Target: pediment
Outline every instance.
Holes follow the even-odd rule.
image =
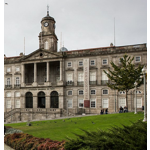
[[[55,52],[50,52],[46,50],[42,50],[40,49],[38,50],[37,50],[30,54],[23,57],[22,60],[24,61],[37,60],[50,58],[49,59],[59,58],[63,56],[59,53]]]

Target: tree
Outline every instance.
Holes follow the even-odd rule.
[[[116,65],[112,62],[110,62],[111,65],[113,69],[114,70],[108,69],[108,72],[107,72],[104,70],[105,73],[110,80],[112,82],[108,83],[107,82],[107,86],[111,88],[111,89],[115,89],[119,91],[125,91],[126,93],[126,105],[128,108],[128,104],[127,95],[129,90],[135,88],[135,87],[134,83],[137,82],[137,87],[141,85],[142,83],[141,77],[142,73],[142,68],[145,66],[140,64],[137,66],[135,66],[134,62],[133,64],[134,57],[132,58],[129,56],[125,54],[122,59],[121,57],[120,60],[120,65],[118,66]]]

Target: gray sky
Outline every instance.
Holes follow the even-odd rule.
[[[47,3],[49,6],[50,15],[54,18],[56,22],[56,34],[58,38],[58,49],[60,49],[60,36],[62,31],[62,41],[64,41],[64,46],[69,50],[86,49],[88,48],[105,47],[109,46],[111,42],[114,43],[114,16],[115,18],[115,45],[118,46],[126,45],[135,44],[147,43],[147,0],[4,0],[4,3],[8,3],[8,5],[4,5],[4,53],[7,57],[19,55],[20,53],[24,51],[24,36],[25,38],[25,53],[28,54],[38,49],[39,47],[39,43],[38,36],[41,30],[41,26],[40,22],[42,18],[46,16],[47,12]]]

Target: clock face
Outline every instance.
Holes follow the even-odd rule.
[[[45,22],[44,25],[46,27],[50,24],[47,22]]]

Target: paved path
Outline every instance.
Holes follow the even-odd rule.
[[[8,146],[4,143],[4,150],[15,150],[13,149],[12,148]]]

